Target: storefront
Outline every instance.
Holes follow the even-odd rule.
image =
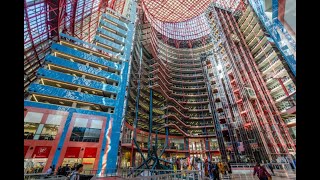
[[[81,147],[68,147],[63,160],[62,165],[62,166],[66,166],[67,163],[69,166],[70,167],[75,167],[73,166],[81,163],[82,163],[82,158],[79,158],[79,154],[80,154]]]
[[[131,152],[128,150],[123,150],[122,152],[121,159],[120,168],[124,168],[125,169],[130,167],[131,166],[130,162],[131,164]]]
[[[31,158],[24,159],[24,168],[26,173],[41,173],[46,165],[50,152],[52,148],[51,146],[36,146],[31,157]],[[27,152],[29,147],[27,146],[25,146],[25,155]]]
[[[68,147],[65,154],[62,164],[62,167],[66,165],[67,164],[72,168],[78,164],[83,164],[84,174],[88,174],[92,173],[90,171],[94,170],[94,166],[96,159],[97,152],[97,148],[93,147],[82,148],[80,147]],[[84,149],[84,153],[81,155],[81,151],[83,151]]]
[[[82,163],[84,166],[84,173],[86,174],[90,174],[90,170],[94,170],[94,164],[96,159],[97,149],[98,148],[94,148],[89,147],[85,148],[85,151],[83,156]]]

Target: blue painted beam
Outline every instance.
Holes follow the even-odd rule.
[[[104,48],[96,45],[95,44],[91,44],[87,42],[83,41],[68,35],[61,33],[60,34],[61,37],[69,39],[74,41],[81,45],[85,45],[91,47],[89,48],[94,48],[100,50],[109,54],[109,55],[118,57],[119,59],[123,61],[123,55],[122,57],[121,53],[117,53]]]
[[[106,13],[105,12],[102,16],[107,19],[111,21],[124,27],[128,29],[128,24],[118,19],[113,17],[110,15]]]
[[[97,81],[81,78],[83,77],[77,77],[63,73],[47,69],[40,68],[37,72],[37,76],[40,77],[42,77],[54,80],[68,83],[81,86],[87,87],[95,89],[112,93],[117,94],[118,92],[119,91],[117,86],[106,84]]]
[[[60,98],[68,99],[78,101],[86,102],[105,106],[114,107],[116,106],[115,100],[110,98],[103,97],[95,95],[83,93],[81,92],[70,90],[55,87],[39,84],[34,84],[34,83],[29,86],[28,91],[32,94],[36,93],[37,94]]]
[[[114,25],[107,22],[102,19],[101,18],[100,24],[102,24],[104,26],[116,31],[122,35],[125,36],[127,35],[127,31],[124,30]]]
[[[102,78],[104,78],[112,80],[119,82],[120,80],[120,76],[113,73],[108,72],[95,68],[86,66],[86,65],[81,64],[67,60],[57,57],[51,55],[47,55],[45,59],[46,62],[50,62],[52,64],[68,68],[78,71],[83,72],[101,77]]]
[[[92,62],[99,64],[103,66],[106,66],[119,71],[121,66],[117,63],[109,61],[110,60],[103,59],[97,56],[86,53],[79,50],[76,50],[72,48],[62,45],[55,43],[53,43],[51,47],[51,49],[61,52],[62,52],[68,55],[74,56],[78,58],[84,59],[89,61]]]
[[[97,35],[96,34],[95,39],[96,41],[108,46],[109,46],[117,50],[118,51],[123,52],[124,50],[124,46],[122,46],[107,39],[101,37]]]
[[[123,43],[125,42],[125,38],[122,37],[112,32],[106,30],[102,28],[98,27],[97,30],[98,32],[105,35],[115,39],[116,40],[117,40]]]

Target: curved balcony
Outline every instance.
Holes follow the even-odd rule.
[[[166,98],[177,105],[182,109],[185,111],[188,109],[183,106],[177,101],[173,98],[172,98],[166,93],[165,92],[167,91],[163,90],[163,88],[158,84],[154,84],[156,85],[152,85],[151,88],[156,91],[160,91],[161,94]]]
[[[194,86],[196,87],[190,86],[192,87],[188,86],[179,86],[173,85],[170,87],[174,90],[189,91],[199,91],[197,90],[201,91],[206,90],[206,87],[204,86]]]
[[[161,73],[162,77],[163,77],[168,80],[170,80],[172,77],[168,74],[170,73],[164,72],[164,69],[162,68],[158,68],[153,70],[150,72],[150,73],[154,75],[156,75],[160,73]]]
[[[187,108],[189,109],[188,112],[203,112],[208,111],[209,113],[209,109],[202,109],[198,108],[200,109],[196,108],[191,109]]]
[[[172,66],[170,67],[185,68],[199,68],[199,69],[201,68],[201,64],[200,62],[198,63],[175,63],[170,61],[166,61],[168,65]]]
[[[212,116],[208,116],[204,117],[191,117],[188,119],[193,120],[212,120]]]
[[[162,88],[163,86],[167,94],[168,92],[169,95],[173,93],[173,91],[169,89],[167,85],[166,86],[164,82],[163,84],[163,81],[159,78],[155,79],[157,78],[152,78],[158,81],[155,81],[154,80],[153,85],[157,85],[158,83]]]
[[[207,101],[178,101],[182,104],[192,105],[203,104],[208,104],[209,103],[208,99]]]
[[[145,103],[141,100],[139,100],[139,104],[144,110],[149,111],[149,105]],[[153,107],[152,110],[153,112],[159,114],[159,115],[163,115],[165,114],[164,111],[159,108],[157,108]],[[130,92],[130,96],[133,101],[136,102],[135,96],[131,90]]]
[[[180,118],[173,114],[167,114],[169,115],[164,115],[160,117],[163,118],[170,118],[174,119],[174,120],[179,122],[179,123],[185,127],[187,127],[189,129],[197,129],[210,128],[214,128],[214,125],[201,126],[197,126],[189,125],[185,124],[183,121],[182,122]]]
[[[203,138],[212,137],[216,137],[216,136],[215,134],[205,135],[191,135],[188,133],[187,133],[180,128],[180,127],[175,124],[169,123],[171,124],[165,124],[164,127],[171,127],[177,130],[182,133],[185,137],[194,138]]]
[[[188,80],[184,81],[181,81],[173,79],[171,81],[172,83],[181,84],[187,84],[194,85],[205,84],[205,82],[203,81],[192,81]]]
[[[194,74],[176,74],[171,71],[170,74],[172,78],[183,79],[203,79],[203,75],[202,73]]]
[[[189,119],[189,116],[187,116],[180,111],[180,110],[173,106],[169,105],[167,106],[166,106],[160,109],[166,110],[164,109],[172,109],[176,112],[181,116],[186,119]]]
[[[207,97],[208,95],[208,93],[201,93],[195,94],[183,93],[179,94],[175,92],[174,93],[173,91],[172,96],[177,96],[190,98],[195,97],[195,98],[200,97]]]

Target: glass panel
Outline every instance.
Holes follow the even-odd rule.
[[[99,142],[100,135],[101,131],[100,129],[89,128],[79,127],[74,127],[72,133],[71,138],[70,136],[70,141],[87,142]]]
[[[40,123],[43,116],[43,113],[32,112],[28,112],[24,120],[26,122],[36,123]]]
[[[25,173],[29,173],[27,174],[34,173],[42,173],[43,169],[46,164],[47,160],[47,158],[35,158],[33,159],[25,159],[24,162],[24,169]]]
[[[25,122],[24,125],[24,139],[33,139],[37,129],[38,129],[39,125],[40,125],[39,123],[35,123]]]
[[[58,125],[46,124],[45,124],[39,138],[39,140],[54,140],[58,132],[59,127]]]

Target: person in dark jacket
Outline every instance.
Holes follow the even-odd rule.
[[[260,180],[268,180],[268,177],[271,177],[269,173],[267,171],[263,166],[260,166],[260,162],[259,164],[258,162],[254,168],[254,172],[253,175],[257,174],[257,175],[259,179]]]

